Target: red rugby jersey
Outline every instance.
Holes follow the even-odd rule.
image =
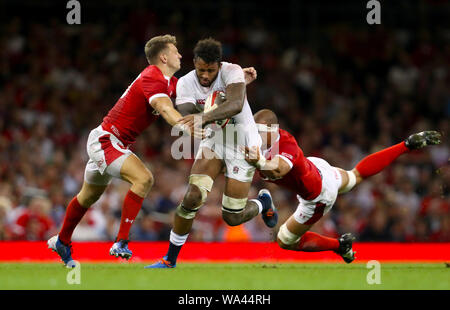
[[[264,156],[269,160],[278,155],[290,164],[291,169],[283,178],[272,180],[267,178],[266,181],[272,182],[283,187],[290,189],[301,197],[306,200],[311,200],[317,197],[320,193],[322,189],[322,178],[319,171],[313,163],[305,157],[302,150],[298,145],[294,137],[286,131],[282,129],[279,129],[279,140],[271,146],[268,150],[264,151]]]
[[[126,146],[134,143],[137,137],[151,124],[156,120],[158,116],[155,110],[151,107],[150,102],[153,98],[164,96],[175,98],[177,77],[166,78],[158,67],[154,65],[148,65],[138,76],[127,89],[114,106],[104,118],[102,123],[102,127],[113,134]]]

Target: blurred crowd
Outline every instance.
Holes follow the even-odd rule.
[[[312,41],[300,38],[284,41],[262,19],[252,18],[245,27],[235,26],[223,16],[222,27],[206,30],[197,24],[188,24],[176,11],[164,25],[151,10],[130,13],[121,23],[110,24],[94,23],[71,26],[52,20],[42,23],[25,22],[17,17],[1,22],[0,35],[0,240],[44,240],[59,231],[67,204],[81,187],[87,155],[85,147],[89,131],[97,126],[127,87],[147,64],[142,50],[146,40],[155,35],[169,33],[176,35],[183,58],[178,77],[192,70],[192,48],[198,39],[211,36],[223,42],[224,60],[258,69],[258,79],[248,86],[247,93],[253,112],[263,108],[273,109],[279,116],[280,126],[294,134],[306,155],[322,157],[335,166],[351,169],[366,155],[404,140],[409,134],[428,129],[439,130],[444,136],[441,145],[403,155],[381,173],[367,180],[350,193],[340,196],[332,210],[312,230],[333,236],[352,231],[360,241],[450,242],[449,156],[450,74],[450,32],[440,31],[393,29],[381,25],[371,28],[337,24],[320,28],[320,37]],[[155,176],[155,185],[146,199],[131,232],[131,240],[168,240],[174,211],[184,195],[192,160],[174,160],[171,155],[170,127],[159,120],[139,137],[132,149],[148,166]],[[205,205],[198,213],[189,239],[193,241],[273,241],[278,227],[270,231],[259,217],[238,227],[228,227],[221,218],[221,202],[224,178],[219,177]],[[123,199],[130,185],[115,179],[101,198],[89,211],[74,232],[73,241],[113,240],[117,234]],[[294,194],[262,181],[257,174],[250,194],[253,198],[264,185],[271,189],[280,213],[279,225],[294,212],[298,203]]]

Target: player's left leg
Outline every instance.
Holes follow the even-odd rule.
[[[177,258],[188,237],[197,212],[203,205],[207,198],[209,192],[211,191],[214,181],[222,171],[223,165],[222,159],[217,156],[216,152],[207,147],[201,147],[197,155],[191,170],[191,174],[189,177],[189,184],[183,200],[177,208],[174,217],[173,227],[170,233],[169,243],[169,247],[166,255],[155,263],[144,268],[171,268],[176,267]]]
[[[90,159],[86,165],[84,175],[84,181],[80,191],[68,204],[62,225],[58,235],[52,237],[47,241],[48,247],[56,252],[61,258],[65,265],[72,268],[75,267],[75,263],[72,258],[72,250],[71,241],[72,235],[76,227],[90,208],[101,196],[110,182],[112,177],[107,174],[101,174],[97,166],[94,161]]]
[[[363,180],[380,172],[388,166],[401,155],[426,146],[439,144],[441,142],[440,138],[441,136],[439,132],[433,131],[425,131],[423,132],[413,134],[403,141],[397,144],[369,155],[364,158],[350,171],[345,171],[344,169],[338,168],[342,178],[342,183],[339,189],[340,194],[345,193],[353,189],[356,185],[360,184]]]
[[[267,226],[271,228],[275,226],[278,218],[277,211],[274,205],[269,191],[265,189],[261,190],[257,198],[255,199],[248,199],[248,194],[251,186],[251,182],[243,182],[236,179],[228,178],[227,176],[225,184],[225,189],[222,201],[222,217],[227,224],[231,226],[236,226],[246,222],[253,218],[259,214],[262,214],[264,220]]]
[[[129,236],[129,232],[141,208],[144,199],[150,190],[154,182],[153,175],[139,158],[134,154],[130,154],[124,158],[120,166],[112,167],[110,168],[120,171],[120,178],[130,183],[131,186],[125,197],[123,204],[120,224],[118,233],[114,243],[110,250],[110,255],[123,258],[128,259],[132,256],[132,252],[128,248]],[[110,171],[110,174],[117,175],[117,171]]]

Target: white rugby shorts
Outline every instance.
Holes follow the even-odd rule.
[[[126,158],[133,153],[129,148],[124,146],[123,144],[116,136],[109,132],[104,130],[101,125],[91,131],[88,137],[87,144],[87,152],[89,157],[89,161],[86,165],[84,178],[87,183],[95,185],[108,185],[111,181],[112,177],[120,178],[120,170]]]
[[[197,160],[202,153],[202,148],[207,148],[213,151],[218,159],[222,159],[226,167],[225,176],[243,182],[252,182],[254,174],[256,169],[246,161],[243,153],[240,149],[240,146],[256,146],[261,147],[262,141],[255,126],[241,127],[237,127],[233,124],[228,124],[224,130],[215,131],[213,136],[210,138],[206,138],[201,141],[196,157]],[[239,134],[235,135],[235,130],[240,130]]]
[[[311,225],[315,223],[327,213],[330,211],[334,204],[338,195],[338,191],[342,181],[341,176],[337,168],[333,167],[323,159],[315,157],[307,157],[320,171],[322,178],[322,189],[320,194],[313,200],[306,200],[297,195],[299,201],[299,205],[294,213],[294,217],[297,222],[301,224]]]

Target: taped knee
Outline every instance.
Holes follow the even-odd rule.
[[[176,214],[183,218],[188,219],[193,219],[195,216],[197,211],[200,209],[201,205],[193,209],[188,209],[183,206],[183,203],[181,203],[176,209]]]
[[[349,192],[356,184],[357,179],[356,176],[353,171],[344,171],[346,172],[348,177],[348,181],[346,185],[342,188],[339,190],[339,194],[341,194]]]
[[[209,191],[211,191],[213,183],[213,179],[207,175],[197,174],[193,174],[189,176],[189,184],[195,185],[199,189],[201,196],[201,198],[197,205],[192,208],[186,208],[183,203],[178,206],[176,210],[176,214],[183,218],[188,219],[192,219],[195,217],[196,213],[201,207],[206,200]]]
[[[301,237],[298,236],[289,231],[285,223],[280,228],[278,233],[277,236],[277,237],[283,244],[287,245],[291,245],[297,243],[300,239]]]
[[[201,193],[201,201],[200,206],[205,202],[208,194],[211,190],[213,185],[213,180],[210,176],[201,174],[193,174],[189,176],[189,183],[198,187]]]
[[[222,202],[222,211],[228,212],[231,213],[238,213],[242,212],[245,208],[248,198],[234,198],[223,195]]]

